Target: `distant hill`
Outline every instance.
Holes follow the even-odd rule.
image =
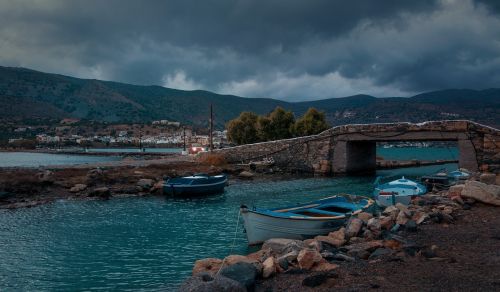
[[[493,126],[500,126],[500,89],[475,90],[457,89],[438,91],[421,94],[408,98],[397,97],[387,98],[376,98],[372,96],[362,95],[305,102],[292,103],[273,99],[259,98],[247,98],[230,95],[222,95],[200,90],[190,91],[172,89],[159,86],[140,86],[106,81],[83,79],[54,74],[50,74],[22,68],[0,67],[0,119],[66,118],[70,117],[112,122],[149,122],[153,120],[164,119],[176,121],[197,126],[206,126],[208,122],[209,105],[213,104],[216,116],[216,123],[219,128],[243,111],[251,111],[261,114],[269,112],[278,106],[294,111],[295,115],[300,115],[310,107],[315,107],[326,112],[328,120],[332,124],[408,121],[415,122],[429,120],[452,119],[469,119]]]

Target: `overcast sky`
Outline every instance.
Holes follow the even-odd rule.
[[[385,1],[363,0],[338,1],[330,0],[264,0],[170,1],[136,0],[63,0],[59,1],[27,0],[1,0],[0,5],[0,65],[25,67],[37,70],[85,78],[93,78],[145,85],[159,85],[181,89],[201,89],[250,97],[268,97],[294,101],[339,97],[362,93],[378,96],[405,96],[438,89],[463,88],[483,89],[500,86],[500,1],[438,0],[389,0]]]

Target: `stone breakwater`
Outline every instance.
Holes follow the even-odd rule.
[[[270,282],[281,275],[301,275],[301,283],[293,289],[302,289],[317,287],[340,277],[343,268],[353,264],[362,265],[382,262],[386,264],[397,262],[404,262],[409,258],[420,258],[430,262],[453,263],[456,259],[448,256],[436,245],[431,242],[425,245],[417,244],[411,237],[425,227],[435,224],[449,229],[473,208],[481,208],[481,203],[485,203],[500,206],[500,191],[499,178],[493,174],[483,174],[476,180],[470,180],[461,185],[452,186],[449,190],[427,194],[412,201],[408,207],[401,204],[388,207],[377,214],[363,213],[350,219],[344,227],[327,235],[321,235],[305,241],[279,238],[267,240],[259,251],[246,255],[230,255],[223,259],[213,258],[202,259],[195,262],[192,272],[193,276],[186,280],[181,287],[180,291],[253,291],[260,284]]]

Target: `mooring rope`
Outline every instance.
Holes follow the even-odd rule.
[[[235,245],[237,234],[238,229],[239,225],[240,217],[241,213],[241,209],[239,209],[236,224],[236,226],[232,242],[230,250],[229,255],[231,255],[233,251]],[[224,266],[225,260],[226,262],[226,257],[225,257],[222,262],[220,267],[216,274],[217,276],[220,272]]]

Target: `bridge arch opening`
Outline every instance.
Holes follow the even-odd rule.
[[[423,165],[431,165],[451,163],[458,163],[458,168],[465,168],[474,171],[478,170],[478,164],[476,158],[476,150],[471,141],[465,140],[394,140],[364,140],[336,141],[332,162],[332,173],[348,173],[352,174],[359,173],[374,173],[377,169],[407,167],[415,167]],[[405,155],[401,156],[401,150],[406,150]],[[434,149],[439,147],[441,151]]]

